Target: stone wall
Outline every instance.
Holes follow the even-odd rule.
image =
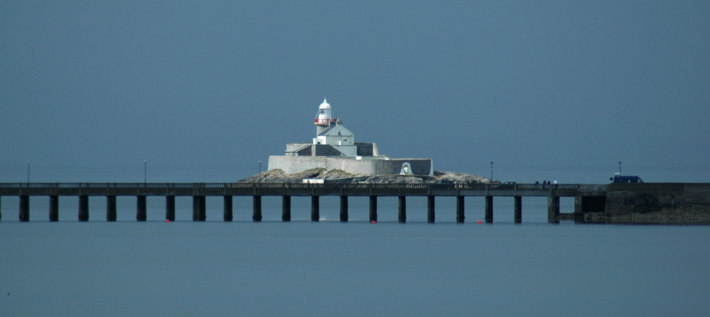
[[[318,156],[305,157],[303,156],[269,156],[269,162],[268,169],[280,169],[288,174],[292,174],[315,168],[324,168],[328,170],[337,169],[343,170],[351,174],[366,175],[376,175],[399,174],[403,163],[408,162],[412,169],[413,174],[418,175],[430,175],[434,172],[431,159],[411,158],[383,159],[366,159],[358,160],[348,157]]]
[[[584,216],[584,222],[600,223],[651,224],[710,224],[710,184],[658,183],[643,183],[641,184],[610,184],[607,190],[605,211],[601,212],[587,212]]]

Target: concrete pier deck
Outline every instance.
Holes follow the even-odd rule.
[[[348,221],[348,196],[366,196],[370,198],[370,220],[377,220],[377,198],[383,196],[398,196],[398,220],[406,223],[406,196],[427,196],[427,222],[435,222],[435,197],[456,197],[456,222],[464,222],[465,216],[464,197],[471,196],[485,197],[485,222],[492,223],[494,218],[493,197],[514,197],[514,221],[518,224],[521,220],[523,197],[548,197],[548,222],[557,223],[561,220],[573,220],[580,223],[710,223],[710,184],[483,184],[321,184],[277,183],[0,183],[0,196],[19,196],[19,221],[29,221],[30,196],[47,196],[50,200],[50,221],[57,221],[59,196],[73,196],[79,199],[78,220],[86,222],[89,218],[88,196],[107,196],[107,221],[116,221],[116,196],[135,196],[137,200],[136,221],[146,221],[146,196],[163,196],[166,200],[166,219],[175,220],[175,196],[193,196],[193,221],[205,221],[205,196],[224,196],[224,221],[232,221],[232,196],[253,196],[253,221],[261,221],[261,196],[283,196],[282,220],[290,221],[291,196],[311,196],[311,220],[318,221],[320,196],[340,196],[340,221]],[[560,197],[575,197],[574,213],[560,213]],[[0,216],[2,211],[0,199]]]

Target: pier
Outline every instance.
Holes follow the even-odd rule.
[[[602,212],[606,206],[607,185],[557,184],[325,184],[257,183],[253,184],[237,183],[0,183],[0,216],[2,211],[2,196],[19,196],[19,221],[24,222],[29,221],[30,209],[30,197],[39,196],[49,197],[49,221],[58,221],[59,199],[79,199],[77,220],[88,221],[90,217],[89,196],[106,196],[106,221],[116,221],[116,196],[136,196],[136,221],[147,220],[146,196],[165,197],[165,220],[175,221],[175,196],[192,196],[193,208],[192,221],[206,221],[206,196],[222,196],[224,200],[223,221],[233,221],[233,196],[252,196],[252,221],[257,222],[262,220],[261,196],[282,196],[282,221],[291,221],[291,196],[311,196],[311,221],[319,221],[321,196],[340,196],[340,221],[347,222],[349,218],[348,198],[354,196],[369,197],[369,221],[378,221],[378,198],[389,196],[398,198],[397,220],[404,224],[407,220],[407,197],[418,196],[427,197],[427,222],[434,223],[436,219],[436,198],[456,200],[455,221],[462,224],[466,219],[464,197],[485,197],[485,223],[494,223],[494,197],[507,197],[514,200],[514,223],[522,223],[522,197],[548,197],[548,223],[557,223],[561,220],[571,220],[584,223],[584,212]],[[573,213],[560,213],[560,197],[575,197],[575,208]]]

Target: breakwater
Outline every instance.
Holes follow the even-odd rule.
[[[321,196],[340,196],[340,221],[349,221],[348,198],[352,196],[369,196],[369,219],[376,222],[378,214],[377,203],[379,196],[398,196],[398,221],[407,222],[407,196],[427,196],[427,222],[434,223],[436,218],[436,198],[456,200],[456,222],[462,223],[465,219],[464,198],[468,196],[485,197],[485,223],[492,223],[494,218],[494,197],[508,197],[514,200],[514,222],[520,223],[522,218],[522,198],[527,197],[547,197],[548,222],[557,223],[562,220],[570,220],[581,223],[710,223],[710,184],[481,184],[330,184],[242,183],[0,183],[0,214],[2,210],[1,196],[19,196],[19,221],[29,221],[30,207],[30,197],[39,196],[49,197],[49,221],[58,221],[59,199],[78,199],[77,217],[79,221],[89,221],[89,196],[106,196],[106,221],[116,221],[116,196],[136,196],[136,221],[146,221],[146,196],[162,196],[166,201],[165,219],[175,221],[175,196],[191,196],[193,203],[193,221],[205,221],[205,196],[221,196],[224,200],[223,221],[231,221],[233,217],[233,196],[252,196],[252,219],[257,222],[262,220],[261,196],[282,196],[282,221],[291,221],[291,196],[311,196],[311,221],[318,221],[320,209],[319,200]],[[575,202],[573,213],[560,213],[560,197],[573,197]]]

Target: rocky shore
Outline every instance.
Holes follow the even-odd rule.
[[[312,180],[314,179],[321,180],[325,183],[354,184],[382,184],[401,183],[424,184],[445,184],[500,183],[483,177],[471,174],[464,173],[435,171],[433,176],[409,175],[385,175],[367,176],[351,174],[341,170],[332,170],[328,171],[321,168],[317,168],[294,174],[286,174],[282,170],[278,169],[269,170],[246,178],[238,181],[238,183],[301,183],[307,179]]]

